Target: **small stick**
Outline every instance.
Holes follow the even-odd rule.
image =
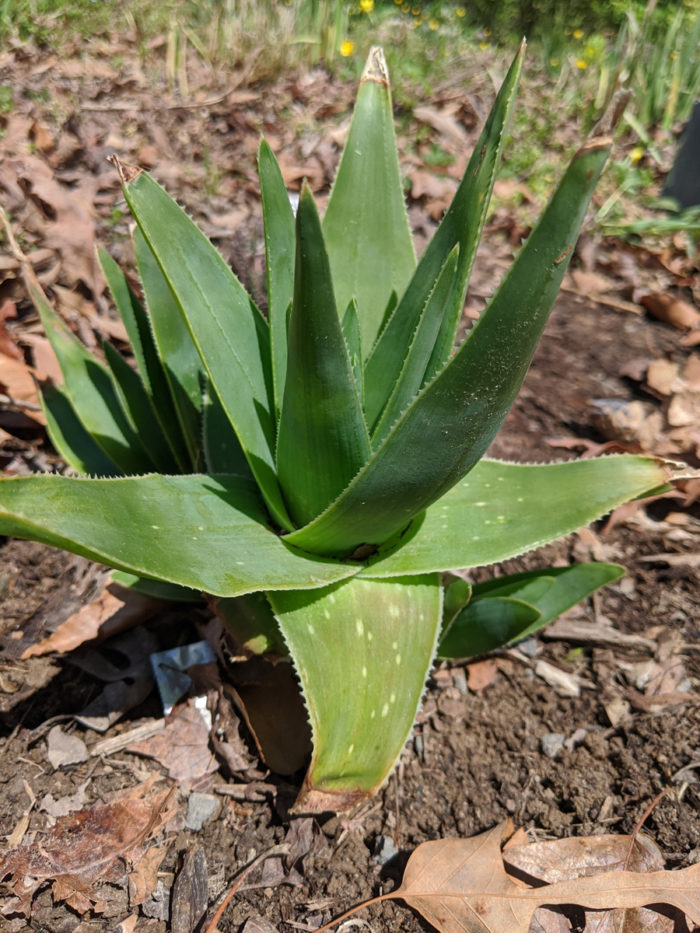
[[[235,881],[217,910],[209,924],[204,931],[204,933],[217,933],[218,929],[218,923],[233,896],[238,890],[243,881],[255,867],[269,857],[276,855],[288,854],[290,848],[285,844],[279,844],[272,847],[259,855],[250,862],[236,877]]]
[[[669,793],[669,788],[666,788],[653,799],[635,825],[631,834],[631,839],[629,847],[622,870],[628,870],[631,860],[637,836],[641,830],[644,823],[651,813],[665,796]]]

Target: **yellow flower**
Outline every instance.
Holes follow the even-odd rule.
[[[584,33],[582,29],[578,28],[574,30],[572,34],[575,39],[580,39],[583,37]]]
[[[637,146],[631,151],[630,156],[631,161],[635,164],[639,162],[643,157],[645,152],[643,147]]]
[[[349,40],[345,40],[339,47],[340,54],[344,57],[348,57],[354,53],[355,47],[353,42]]]
[[[413,23],[415,27],[417,27],[421,26],[423,21],[420,16],[418,16],[414,18]]]
[[[373,11],[374,5],[374,0],[360,0],[360,9],[363,13],[368,14]]]
[[[588,62],[583,59],[577,59],[575,64],[578,69],[583,70],[587,68],[588,66]]]
[[[549,63],[551,67],[558,67],[561,61],[557,58],[550,58]]]
[[[461,6],[456,8],[456,13],[457,17],[462,18],[464,18],[466,14],[466,8]]]
[[[489,49],[490,47],[490,43],[485,40],[481,40],[479,44],[479,48],[484,51]]]
[[[438,29],[439,29],[439,25],[440,25],[438,20],[434,18],[431,18],[428,23],[430,31],[434,31]]]

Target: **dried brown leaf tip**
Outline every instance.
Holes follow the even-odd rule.
[[[139,167],[123,162],[115,155],[108,156],[108,161],[116,168],[122,185],[129,183],[139,176],[143,170]]]
[[[378,46],[374,46],[370,50],[366,64],[362,75],[361,82],[372,81],[383,84],[389,87],[389,81],[388,70],[382,48]]]

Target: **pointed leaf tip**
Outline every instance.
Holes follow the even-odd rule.
[[[361,83],[367,81],[374,81],[389,86],[389,77],[388,70],[383,50],[380,46],[373,46],[370,50],[365,65],[361,79]]]

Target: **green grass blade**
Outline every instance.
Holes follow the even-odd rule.
[[[455,275],[458,259],[458,246],[456,246],[447,259],[423,310],[397,382],[372,435],[372,444],[376,448],[388,433],[393,425],[413,400],[421,387],[445,318],[449,313],[449,307],[454,294]]]
[[[162,432],[166,437],[180,472],[188,472],[192,465],[179,425],[167,378],[158,353],[148,316],[141,303],[129,285],[125,275],[110,255],[103,250],[98,250],[98,257],[110,291],[128,335],[131,348],[145,389]]]
[[[310,189],[303,188],[297,213],[297,245],[294,298],[289,330],[289,350],[285,391],[279,426],[277,461],[279,477],[290,513],[299,524],[304,524],[320,513],[346,486],[369,456],[369,441],[351,363],[334,300],[333,287],[319,219]]]
[[[135,431],[144,446],[155,470],[164,473],[174,473],[179,472],[177,464],[156,416],[140,376],[128,363],[115,348],[105,342],[103,348],[109,369],[113,377],[115,388],[125,412],[128,416]]]
[[[505,79],[477,143],[459,188],[435,235],[426,249],[405,292],[383,331],[367,360],[365,371],[366,392],[365,405],[367,421],[370,426],[375,424],[393,389],[403,364],[406,348],[404,335],[415,331],[420,314],[451,251],[459,244],[459,258],[454,297],[455,307],[445,313],[456,329],[464,301],[469,277],[485,219],[521,75],[525,46],[523,42]],[[447,351],[440,361],[433,361],[432,367],[434,371],[446,360],[454,339],[454,334],[443,333],[440,347]]]
[[[275,426],[268,326],[252,300],[216,249],[185,213],[148,174],[143,172],[122,184],[126,200],[167,282],[211,381],[234,428],[271,514],[280,526],[287,529],[292,527],[281,496],[274,468]]]
[[[90,354],[71,332],[39,293],[34,292],[32,298],[40,316],[43,327],[59,362],[64,379],[64,392],[71,404],[73,411],[87,432],[104,453],[123,473],[132,474],[151,471],[153,465],[122,407],[112,375],[106,367]]]
[[[433,570],[454,570],[503,561],[563,536],[597,519],[624,502],[668,488],[662,462],[649,457],[620,455],[577,461],[539,465],[521,465],[484,459],[459,483],[415,521],[404,536],[400,548],[372,560],[366,572],[374,577],[427,572]]]
[[[295,249],[295,224],[293,211],[278,163],[267,142],[261,139],[258,152],[258,169],[261,191],[265,238],[268,311],[276,418],[279,419],[286,378],[287,343],[286,334],[286,315],[293,296]]]
[[[261,589],[316,588],[353,575],[360,566],[307,556],[291,547],[265,525],[267,517],[256,486],[240,476],[166,476],[156,475],[110,479],[84,479],[42,474],[25,477],[0,478],[0,534],[14,535],[64,549],[130,573],[222,596],[236,596]]]
[[[180,311],[178,304],[153,252],[141,231],[137,227],[133,237],[134,250],[158,357],[162,367],[176,414],[177,431],[174,425],[170,435],[179,434],[184,441],[187,451],[187,459],[195,470],[201,470],[203,466],[201,443],[202,392],[206,377],[200,358]]]
[[[97,476],[115,476],[122,473],[94,441],[81,422],[68,396],[58,387],[47,381],[41,387],[40,398],[41,406],[47,421],[47,430],[52,444],[58,454],[77,472]]]
[[[297,807],[301,810],[341,810],[376,790],[390,774],[412,728],[434,652],[442,611],[442,591],[437,574],[403,580],[379,581],[355,579],[311,593],[276,592],[269,597],[301,682],[311,722],[314,746],[312,761]]]
[[[393,290],[402,295],[415,269],[415,254],[405,206],[395,138],[389,81],[383,54],[379,48],[373,48],[370,52],[359,88],[348,139],[344,149],[323,222],[335,292],[337,307],[344,309],[353,297],[357,301],[363,347],[368,349],[373,345]]]
[[[289,536],[291,541],[306,550],[332,554],[349,553],[361,543],[379,544],[405,527],[409,520],[439,498],[479,461],[499,428],[520,388],[570,258],[592,192],[609,151],[611,141],[597,139],[584,146],[575,156],[547,208],[479,321],[450,361],[422,391],[397,422],[360,473],[332,505],[312,523]]]

